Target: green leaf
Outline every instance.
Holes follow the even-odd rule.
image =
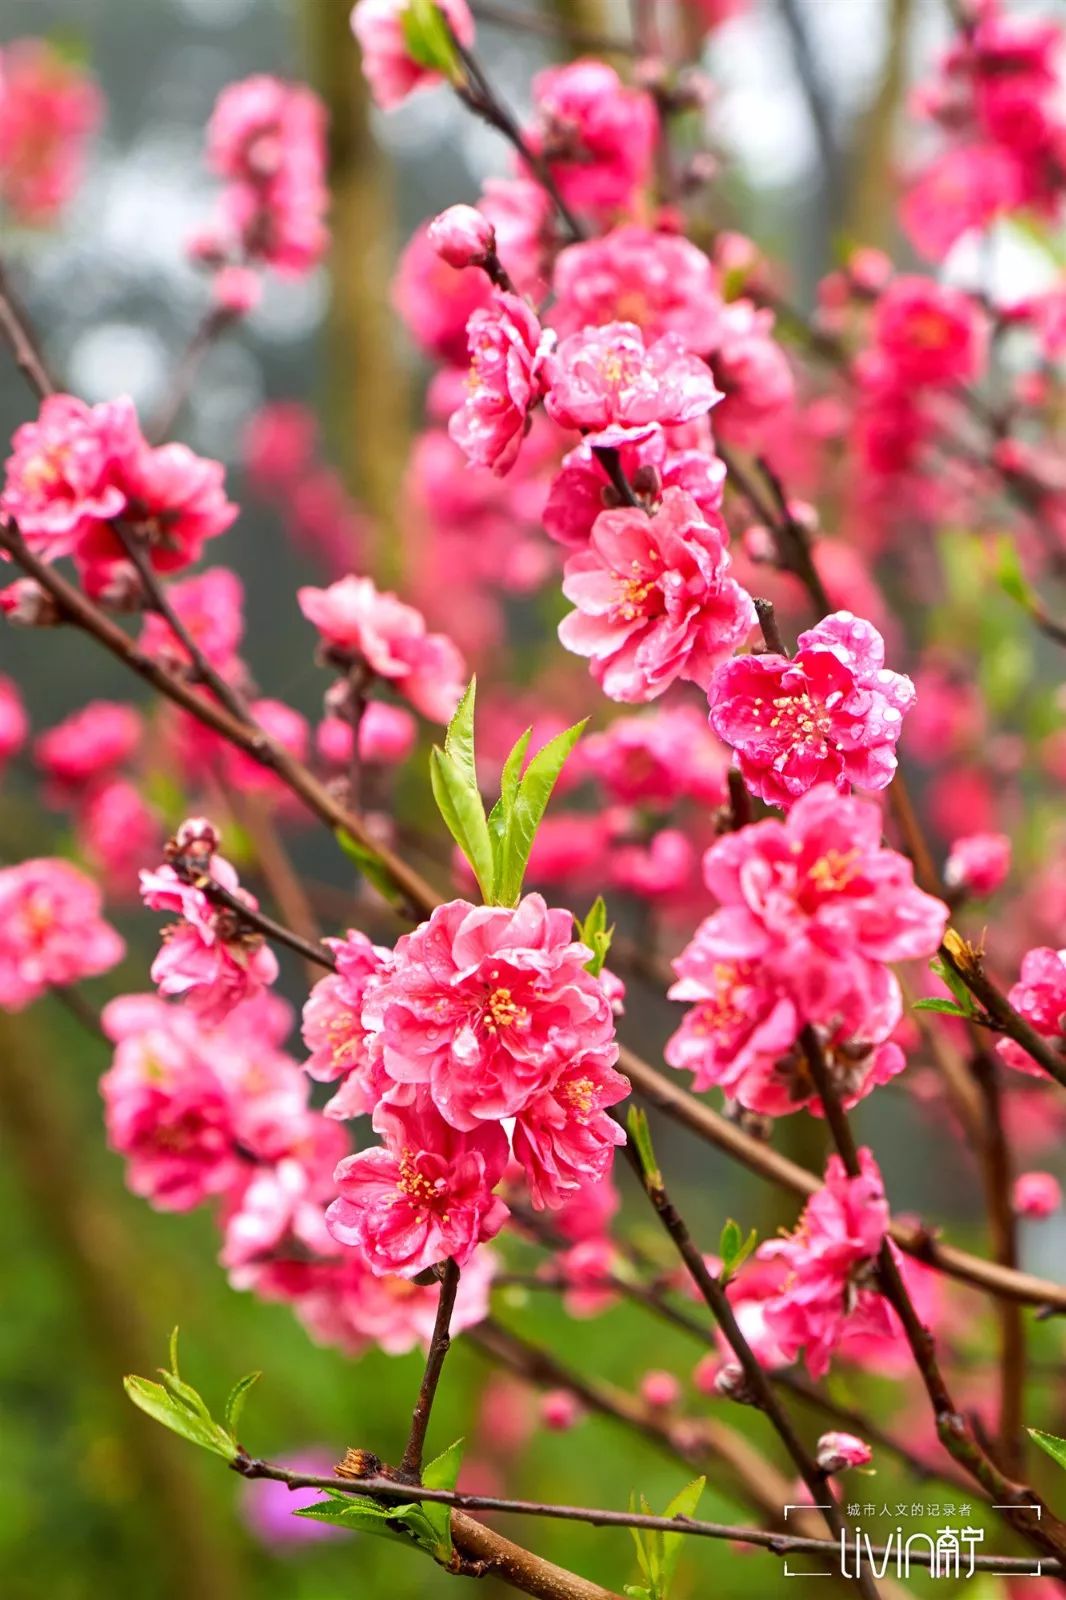
[[[1033,598],[1022,569],[1017,547],[1009,536],[1004,536],[997,542],[995,575],[1001,589],[1011,598],[1028,611],[1033,608]]]
[[[974,1015],[973,998],[963,979],[955,970],[939,957],[930,960],[930,970],[944,983],[956,1000],[966,1016]]]
[[[440,72],[450,79],[455,79],[460,70],[460,61],[448,26],[439,8],[430,0],[411,0],[400,19],[406,49],[413,60],[423,67]]]
[[[969,1016],[970,1012],[962,1008],[956,1001],[938,997],[931,997],[913,1001],[912,1010],[922,1012],[930,1012],[964,1018]]]
[[[433,794],[442,818],[473,870],[486,903],[493,903],[495,871],[492,846],[481,796],[476,787],[471,788],[462,771],[449,756],[438,748],[433,748],[430,759],[430,775]]]
[[[476,677],[472,677],[452,717],[445,735],[444,752],[454,765],[464,783],[476,791],[478,787],[475,760],[474,731],[474,719],[476,696]]]
[[[294,1515],[346,1529],[385,1538],[411,1546],[411,1536],[395,1524],[388,1509],[365,1497],[351,1496],[345,1498],[343,1505],[334,1497],[294,1511]]]
[[[180,1377],[178,1357],[179,1328],[176,1324],[171,1333],[169,1341],[170,1370],[174,1377]]]
[[[521,735],[508,756],[501,773],[501,795],[487,818],[494,863],[494,878],[497,883],[500,878],[508,823],[518,790],[522,766],[532,733],[531,727]]]
[[[454,1490],[462,1462],[464,1441],[460,1439],[424,1467],[422,1477],[423,1484],[428,1488]],[[448,1562],[452,1553],[451,1520],[451,1506],[442,1503],[426,1501],[419,1503],[419,1508],[433,1532],[436,1543],[434,1554],[439,1561]]]
[[[509,808],[505,805],[506,821],[500,848],[495,895],[498,904],[514,905],[521,895],[522,885],[536,833],[564,764],[586,725],[586,719],[555,736],[531,759],[515,791]]]
[[[1035,1443],[1061,1467],[1066,1469],[1066,1439],[1038,1429],[1028,1428],[1028,1433]]]
[[[577,939],[593,951],[592,958],[586,964],[586,969],[595,976],[600,976],[613,939],[614,925],[608,928],[606,906],[602,896],[598,896],[583,923],[576,920]]]
[[[254,1371],[241,1378],[231,1390],[225,1405],[224,1418],[227,1430],[235,1437],[238,1424],[249,1391],[263,1374],[259,1371]]]
[[[464,1439],[459,1439],[425,1466],[422,1475],[422,1481],[425,1486],[433,1489],[454,1490],[456,1485],[463,1457]]]
[[[386,902],[396,908],[403,909],[406,902],[381,859],[370,847],[361,843],[344,830],[339,828],[334,831],[334,836],[341,849],[355,864],[362,874],[378,891]]]
[[[198,1414],[173,1396],[163,1385],[135,1376],[128,1376],[123,1380],[126,1392],[132,1402],[147,1414],[175,1433],[231,1462],[237,1458],[238,1451],[235,1443],[228,1433],[211,1420],[205,1409],[204,1415]]]
[[[634,1144],[646,1182],[651,1189],[662,1188],[662,1176],[655,1157],[647,1115],[640,1107],[630,1105],[627,1119],[627,1131]]]
[[[670,1518],[683,1516],[689,1518],[694,1517],[706,1484],[706,1477],[700,1476],[689,1483],[670,1501],[663,1514]],[[672,1580],[685,1536],[683,1532],[662,1533],[663,1553],[662,1569],[663,1591],[664,1596]]]
[[[722,1263],[721,1278],[723,1282],[734,1276],[755,1249],[758,1239],[757,1230],[751,1229],[746,1239],[742,1234],[740,1227],[733,1219],[728,1219],[722,1230],[719,1243],[719,1255]]]
[[[210,1411],[197,1391],[171,1372],[160,1372],[163,1386],[174,1401],[192,1414],[208,1421],[211,1419]]]

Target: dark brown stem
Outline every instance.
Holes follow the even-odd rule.
[[[33,335],[29,322],[18,303],[3,266],[0,261],[0,327],[12,350],[16,363],[42,401],[58,391]]]
[[[827,1476],[802,1443],[787,1412],[741,1330],[722,1282],[710,1272],[684,1221],[665,1188],[660,1174],[647,1171],[632,1141],[625,1147],[630,1162],[665,1231],[670,1237],[689,1274],[741,1366],[752,1401],[766,1415],[808,1489],[814,1506],[821,1510],[835,1539],[847,1531]],[[868,1572],[861,1572],[856,1581],[859,1591],[870,1600],[878,1600],[878,1590]]]
[[[993,1258],[1008,1268],[1018,1266],[1017,1221],[1012,1202],[1013,1175],[1011,1154],[1005,1130],[996,1057],[987,1051],[979,1051],[973,1061],[973,1072],[985,1111],[979,1149]],[[1023,1413],[1026,1347],[1025,1329],[1020,1306],[1001,1300],[995,1307],[1000,1326],[998,1456],[1005,1470],[1014,1476],[1024,1470],[1024,1428]]]
[[[984,1488],[1010,1525],[1035,1548],[1061,1559],[1066,1556],[1066,1526],[1056,1519],[1031,1488],[1005,1475],[982,1447],[971,1424],[956,1405],[939,1364],[934,1339],[920,1319],[887,1239],[883,1240],[877,1261],[881,1290],[899,1317],[933,1410],[939,1438],[952,1457]],[[813,1027],[807,1025],[801,1036],[811,1076],[819,1095],[832,1138],[847,1173],[852,1177],[861,1177],[862,1169],[858,1149],[846,1114],[834,1087],[821,1044]]]
[[[202,875],[190,879],[211,903],[227,909],[244,925],[272,941],[298,954],[309,964],[334,972],[337,966],[336,959],[330,949],[323,944],[306,939],[290,928],[257,909],[252,909],[238,896],[210,877]]]
[[[450,1325],[460,1278],[460,1269],[453,1259],[444,1262],[440,1280],[440,1291],[434,1326],[422,1380],[400,1469],[401,1475],[411,1482],[418,1483],[421,1477],[425,1442],[435,1397],[445,1359],[450,1347]]]
[[[286,786],[333,831],[343,831],[377,858],[404,901],[415,912],[428,914],[440,900],[433,888],[395,853],[371,837],[361,816],[342,805],[315,776],[257,725],[236,717],[224,706],[198,692],[191,684],[140,652],[125,632],[66,578],[28,549],[14,526],[0,527],[0,547],[49,594],[66,620],[82,628],[140,678],[278,776]]]
[[[252,719],[246,701],[217,671],[188,629],[171,603],[165,587],[153,568],[148,550],[138,533],[118,519],[111,526],[125,553],[136,569],[147,605],[164,619],[178,641],[189,657],[194,680],[203,684],[235,718],[250,724]]]
[[[1059,1052],[1051,1040],[1038,1033],[988,977],[984,969],[982,953],[949,928],[939,952],[942,959],[962,981],[984,1010],[986,1025],[1015,1041],[1055,1080],[1066,1088],[1066,1059]]]
[[[612,446],[595,446],[593,451],[607,475],[622,504],[635,508],[645,510],[633,489],[623,470],[618,449]]]
[[[754,603],[756,613],[767,651],[773,654],[787,657],[788,653],[777,621],[774,605],[770,600],[756,596]]]
[[[189,399],[204,358],[223,333],[238,319],[238,314],[225,307],[212,307],[203,316],[188,342],[175,370],[169,391],[148,430],[150,439],[157,444],[166,440],[174,430]]]
[[[623,1046],[619,1063],[639,1096],[703,1140],[709,1142],[762,1178],[805,1199],[821,1186],[818,1178],[783,1154],[747,1133]],[[893,1221],[890,1235],[903,1251],[944,1273],[990,1293],[1035,1306],[1053,1306],[1056,1311],[1066,1311],[1066,1286],[990,1262],[944,1243],[923,1226]]]
[[[474,54],[460,43],[452,34],[453,44],[467,74],[467,83],[456,91],[468,108],[501,134],[511,145],[532,175],[550,197],[574,241],[585,238],[585,230],[561,194],[547,160],[530,148],[512,113],[496,94]]]

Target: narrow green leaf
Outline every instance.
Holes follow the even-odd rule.
[[[723,1282],[734,1276],[754,1250],[758,1240],[757,1230],[752,1229],[745,1239],[739,1226],[733,1219],[729,1219],[723,1227],[719,1243],[719,1255],[722,1263],[721,1276]]]
[[[125,1390],[132,1402],[154,1419],[175,1433],[231,1462],[237,1458],[236,1444],[223,1429],[209,1419],[195,1414],[177,1400],[161,1385],[139,1377],[127,1376],[124,1380]]]
[[[463,1458],[464,1439],[459,1439],[438,1456],[424,1466],[421,1482],[427,1487],[435,1489],[454,1490],[456,1485]]]
[[[198,1392],[171,1372],[160,1372],[162,1385],[174,1401],[195,1416],[210,1422],[211,1418],[209,1409]]]
[[[962,978],[945,962],[939,956],[930,960],[930,969],[946,986],[967,1015],[972,1015],[973,999]]]
[[[522,885],[536,833],[565,762],[584,730],[587,719],[555,736],[531,759],[519,784],[510,809],[503,848],[503,872],[496,886],[496,898],[499,904],[514,905],[521,895]]]
[[[170,1370],[175,1377],[180,1377],[178,1357],[179,1328],[176,1324],[171,1333],[169,1341]]]
[[[345,1497],[345,1504],[341,1505],[338,1500],[331,1498],[294,1511],[295,1516],[402,1543],[410,1547],[412,1541],[408,1532],[397,1526],[386,1508],[362,1497]]]
[[[501,798],[505,810],[509,810],[513,804],[518,793],[524,762],[533,731],[531,727],[526,729],[516,742],[506,760],[501,773]]]
[[[592,957],[586,964],[586,969],[595,976],[600,976],[613,939],[614,925],[607,927],[607,910],[602,896],[598,896],[583,923],[577,921],[576,928],[579,942],[583,943],[593,952]]]
[[[653,1148],[647,1114],[640,1108],[631,1104],[627,1118],[627,1131],[635,1146],[646,1182],[653,1189],[662,1187],[661,1171],[658,1167]]]
[[[1027,1431],[1036,1444],[1061,1467],[1066,1469],[1066,1439],[1038,1429],[1028,1428]]]
[[[663,1514],[669,1518],[683,1516],[691,1519],[695,1514],[706,1484],[706,1478],[702,1476],[690,1481],[669,1503]],[[662,1575],[664,1596],[674,1574],[685,1535],[680,1531],[676,1533],[662,1533],[663,1557]]]
[[[492,904],[495,874],[492,847],[482,801],[476,787],[470,788],[462,773],[450,757],[438,748],[433,748],[430,759],[430,774],[432,791],[443,820],[474,871],[485,902]]]
[[[470,680],[445,733],[444,752],[451,759],[464,783],[476,790],[478,786],[475,761],[474,722],[476,695],[476,676]]]
[[[263,1374],[259,1371],[254,1371],[241,1378],[233,1387],[227,1399],[224,1414],[225,1425],[229,1432],[235,1435],[248,1393]]]
[[[965,1018],[970,1014],[965,1010],[954,1000],[938,997],[932,997],[917,1000],[912,1003],[912,1010],[922,1012],[930,1012]]]

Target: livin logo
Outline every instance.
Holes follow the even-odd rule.
[[[984,1543],[985,1529],[968,1526],[938,1528],[935,1534],[919,1531],[906,1535],[898,1524],[887,1536],[873,1538],[859,1526],[841,1530],[839,1537],[838,1566],[836,1571],[792,1571],[787,1561],[784,1567],[785,1577],[833,1577],[838,1575],[854,1580],[867,1573],[876,1580],[892,1575],[899,1579],[910,1579],[913,1570],[935,1579],[963,1580],[973,1578],[978,1570],[978,1547]],[[786,1522],[790,1511],[830,1508],[793,1505],[784,1507]],[[1040,1561],[1024,1575],[1041,1577]],[[986,1557],[981,1566],[992,1566],[995,1558]]]

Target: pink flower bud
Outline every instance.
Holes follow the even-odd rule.
[[[681,1387],[677,1378],[670,1372],[659,1370],[653,1370],[645,1374],[641,1382],[640,1390],[641,1396],[648,1406],[657,1409],[667,1409],[677,1404],[681,1394]]]
[[[198,817],[185,820],[176,831],[173,842],[176,852],[183,855],[193,851],[200,853],[212,853],[217,849],[220,842],[220,832],[207,818]]]
[[[846,1468],[866,1465],[872,1459],[872,1452],[867,1444],[855,1436],[846,1432],[832,1431],[821,1436],[817,1444],[816,1457],[818,1466],[825,1472],[831,1474]]]
[[[445,209],[428,226],[428,238],[439,256],[452,267],[457,268],[480,265],[496,252],[495,228],[483,214],[469,205],[457,204]]]
[[[1013,1207],[1018,1214],[1036,1220],[1044,1220],[1061,1206],[1062,1192],[1058,1181],[1051,1173],[1035,1171],[1019,1175],[1013,1186]]]
[[[554,1390],[546,1393],[541,1399],[541,1415],[544,1425],[551,1430],[563,1432],[568,1431],[578,1422],[581,1412],[579,1402],[570,1390]]]
[[[959,838],[954,841],[945,869],[945,881],[949,887],[964,889],[973,895],[984,897],[992,894],[1003,884],[1009,871],[1011,858],[1011,842],[1004,834],[979,833]]]
[[[224,266],[215,275],[212,287],[213,301],[218,310],[237,316],[247,315],[259,306],[262,296],[262,286],[260,276],[252,269],[236,266]]]
[[[24,626],[38,627],[57,625],[59,618],[58,610],[50,595],[33,578],[20,578],[0,590],[0,611],[13,623]]]

